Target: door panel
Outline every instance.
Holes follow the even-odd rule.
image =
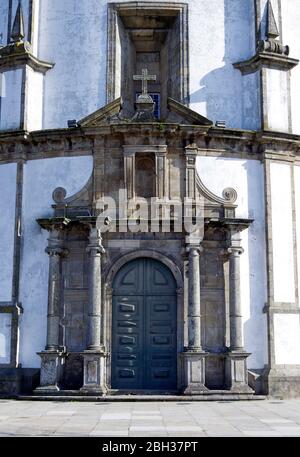
[[[151,389],[176,389],[176,361],[177,357],[176,344],[176,295],[172,296],[160,296],[162,297],[151,296],[145,297],[146,328],[145,335],[146,346],[145,350],[146,366],[146,388]]]
[[[159,262],[151,259],[138,259],[127,264],[119,271],[114,281],[112,337],[112,388],[133,390],[140,389],[176,389],[177,381],[176,375],[177,365],[176,334],[177,336],[176,287],[174,278],[168,268]]]
[[[143,294],[143,283],[144,267],[143,263],[138,260],[135,260],[125,265],[125,267],[121,268],[116,277],[114,283],[114,290],[117,295],[136,295]]]
[[[113,384],[118,384],[118,388],[142,388],[142,379],[143,373],[141,368],[143,363],[143,335],[144,331],[143,320],[143,296],[131,297],[114,296],[113,301],[113,328],[112,351],[112,376]]]

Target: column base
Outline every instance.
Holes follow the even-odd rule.
[[[88,394],[105,395],[107,391],[106,382],[105,383],[106,375],[106,361],[107,353],[103,352],[88,351],[88,350],[82,353],[84,361],[84,380],[83,387],[79,390],[83,393]]]
[[[60,385],[62,377],[63,365],[66,354],[59,351],[45,351],[38,353],[41,358],[40,386],[35,390],[38,392],[56,392],[60,390]]]
[[[208,354],[203,351],[191,351],[187,350],[181,354],[182,359],[183,385],[182,393],[185,395],[200,395],[209,390],[205,385],[205,358]]]
[[[225,369],[225,373],[226,387],[231,391],[238,393],[254,393],[253,389],[248,385],[248,377],[246,361],[247,357],[251,354],[243,351],[233,351],[226,354]]]

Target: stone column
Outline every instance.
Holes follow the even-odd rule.
[[[61,257],[65,255],[67,251],[59,245],[54,246],[50,246],[45,250],[49,256],[49,269],[48,292],[48,303],[47,326],[47,336],[46,351],[57,351],[59,348],[59,325],[60,313],[59,306],[60,308],[61,274]]]
[[[201,310],[200,287],[200,251],[203,249],[199,246],[189,246],[188,250],[189,254],[189,267],[188,314],[188,346],[183,354],[184,388],[184,393],[188,395],[195,395],[200,394],[208,390],[205,386],[205,362],[206,352],[202,350],[201,333]]]
[[[241,303],[240,294],[240,256],[243,252],[243,248],[233,246],[228,249],[229,259],[229,274],[230,306],[229,312],[230,322],[230,351],[243,351],[242,323]]]
[[[89,287],[88,294],[89,298],[88,307],[88,323],[87,346],[87,350],[98,351],[103,349],[101,342],[101,317],[102,312],[101,309],[102,303],[101,268],[101,257],[104,250],[101,243],[102,241],[100,231],[93,228],[90,233],[89,244],[87,250],[89,257]]]
[[[49,269],[48,292],[47,332],[47,337],[45,351],[39,353],[41,360],[41,365],[40,386],[36,391],[56,391],[60,389],[60,383],[62,375],[62,370],[65,354],[61,351],[59,337],[60,306],[61,300],[61,258],[67,254],[68,250],[62,247],[61,232],[53,228],[49,240],[49,246],[46,248],[46,252],[49,256]]]
[[[201,334],[201,313],[200,290],[200,257],[199,252],[201,248],[197,247],[189,247],[189,286],[188,295],[189,299],[188,308],[188,350],[193,351],[202,351]]]
[[[132,200],[135,196],[135,154],[136,153],[131,150],[124,147],[124,178],[125,186],[127,193],[127,198]]]
[[[168,198],[167,181],[167,159],[166,154],[167,150],[167,146],[163,145],[158,147],[158,151],[155,152],[156,168],[156,197],[160,199]]]
[[[230,346],[226,361],[225,374],[227,387],[238,393],[253,393],[252,389],[248,385],[248,379],[246,361],[247,357],[251,354],[245,352],[243,345],[242,322],[240,287],[240,255],[244,252],[240,244],[239,232],[231,231],[231,245],[226,252],[229,254],[229,308],[230,330]]]
[[[83,354],[84,362],[84,382],[81,390],[87,392],[92,392],[102,394],[106,391],[105,382],[105,358],[106,356],[102,342],[101,327],[102,329],[102,294],[101,271],[101,257],[104,252],[100,230],[96,228],[92,227],[90,232],[89,243],[87,250],[89,257],[89,287],[88,294],[89,298],[88,309],[88,320],[87,343],[87,347]]]
[[[198,149],[196,145],[192,144],[188,145],[185,149],[186,159],[186,197],[187,197],[194,200],[196,197],[196,160],[198,153]]]

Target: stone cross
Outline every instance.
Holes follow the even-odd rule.
[[[142,81],[142,91],[143,95],[147,95],[148,91],[148,85],[147,87],[148,81],[156,81],[156,75],[149,75],[147,69],[142,69],[142,75],[135,75],[133,76],[133,80],[138,81]]]

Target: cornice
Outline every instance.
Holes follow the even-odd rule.
[[[290,70],[299,64],[299,60],[291,58],[285,55],[282,55],[269,52],[257,52],[253,57],[247,60],[238,62],[233,64],[234,68],[240,70],[243,75],[247,75],[263,68],[277,69],[286,71]]]
[[[27,65],[35,71],[44,74],[49,70],[54,67],[54,63],[45,62],[39,59],[32,54],[32,49],[30,43],[21,41],[22,42],[12,43],[5,47],[0,48],[0,71],[6,71],[11,70],[22,67]]]
[[[203,131],[203,126],[192,126],[176,124],[164,124],[161,129],[157,124],[126,124],[120,123],[94,129],[87,129],[79,127],[28,132],[23,130],[5,131],[0,133],[0,162],[12,162],[20,160],[30,160],[53,157],[85,155],[92,155],[99,139],[105,148],[105,142],[114,137],[119,139],[121,145],[126,144],[130,146],[133,138],[135,143],[140,135],[142,145],[145,135],[150,136],[160,144],[162,140],[171,150],[180,148],[184,151],[188,145],[193,144],[199,155],[214,155],[222,157],[262,160],[266,158],[274,158],[278,160],[289,161],[297,160],[300,156],[300,135],[281,132],[263,131],[250,131],[244,130],[209,128],[206,132],[207,126]]]

